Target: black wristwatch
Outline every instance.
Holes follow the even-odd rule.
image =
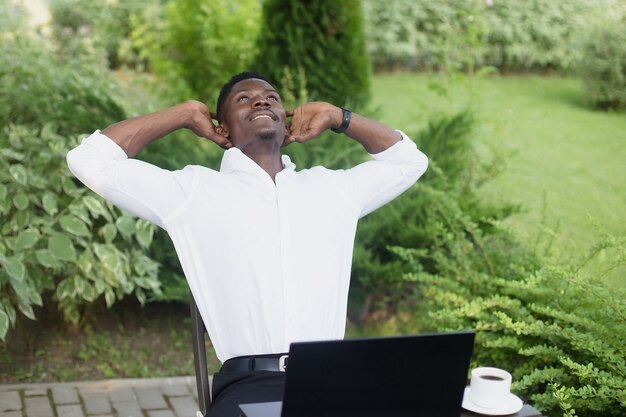
[[[342,133],[346,131],[350,123],[351,119],[351,111],[347,109],[343,108],[342,109],[342,114],[343,112],[342,121],[339,127],[335,128],[331,128],[332,131],[336,133]]]

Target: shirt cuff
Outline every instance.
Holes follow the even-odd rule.
[[[86,144],[95,148],[99,151],[98,152],[109,157],[114,160],[121,160],[128,159],[128,156],[120,146],[114,142],[114,141],[104,134],[102,134],[100,130],[96,130],[96,131],[82,141],[81,144]]]
[[[402,137],[402,139],[383,151],[375,154],[370,154],[373,159],[380,161],[385,161],[401,159],[408,153],[414,152],[417,148],[414,142],[403,132],[399,130],[395,130],[400,133]]]

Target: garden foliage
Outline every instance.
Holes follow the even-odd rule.
[[[372,61],[380,67],[392,67],[396,66],[426,69],[456,69],[471,70],[479,66],[494,66],[502,70],[553,69],[570,69],[574,67],[579,51],[573,46],[578,34],[590,21],[618,11],[617,2],[596,2],[585,0],[560,1],[542,0],[519,1],[449,0],[435,2],[426,0],[399,0],[392,2],[382,2],[375,0],[364,0],[368,41],[368,49],[372,55]]]
[[[602,26],[595,27],[588,32],[582,41],[582,56],[579,62],[578,71],[583,80],[588,97],[593,105],[602,109],[613,108],[626,108],[626,18],[619,20],[606,20]]]
[[[77,144],[78,134],[124,118],[124,112],[110,94],[114,84],[106,69],[61,62],[50,45],[33,36],[21,26],[3,26],[0,47],[0,93],[2,130],[0,134],[0,266],[0,338],[4,339],[9,327],[15,324],[21,314],[32,319],[36,318],[33,307],[52,297],[69,321],[77,322],[84,308],[98,299],[104,299],[109,306],[126,295],[133,294],[141,301],[146,300],[146,291],[158,291],[158,265],[145,254],[153,235],[153,226],[125,215],[88,191],[73,178],[66,166],[65,155],[69,149]],[[19,17],[19,9],[10,9]]]
[[[320,0],[309,2],[294,0],[268,0],[263,3],[263,29],[260,33],[257,42],[257,54],[251,68],[269,76],[281,90],[286,76],[292,77],[296,92],[306,87],[310,99],[330,102],[339,106],[364,107],[370,95],[370,63],[366,48],[363,15],[360,0]]]
[[[531,268],[515,245],[494,245],[493,239],[480,233],[470,219],[461,217],[454,221],[440,216],[440,239],[428,249],[394,249],[415,270],[404,278],[418,286],[421,303],[414,313],[423,329],[440,331],[475,329],[477,333],[473,362],[473,366],[496,366],[511,370],[514,376],[513,390],[549,416],[623,416],[626,408],[626,292],[622,289],[608,289],[600,278],[585,273],[584,265],[588,259],[575,266],[544,266]],[[592,256],[607,250],[616,261],[606,268],[623,267],[626,257],[626,242],[607,237],[592,249]],[[427,272],[433,267],[437,272]]]

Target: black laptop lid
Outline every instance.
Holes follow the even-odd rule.
[[[290,350],[282,412],[282,417],[391,417],[417,416],[432,417],[458,417],[461,412],[461,406],[475,335],[474,331],[423,335],[316,342],[292,343]]]

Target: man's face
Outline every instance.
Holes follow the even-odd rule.
[[[228,133],[230,142],[236,147],[242,149],[256,141],[275,141],[278,146],[282,145],[286,133],[285,124],[286,115],[279,94],[269,83],[259,79],[245,79],[234,85],[224,104],[224,117],[222,125]]]

